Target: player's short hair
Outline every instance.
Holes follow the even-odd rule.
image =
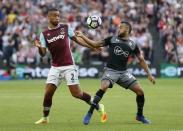
[[[121,21],[121,24],[125,24],[129,26],[129,35],[131,33],[132,29],[132,27],[130,23],[126,21]]]
[[[51,12],[52,11],[59,11],[59,9],[58,8],[52,7],[53,8],[49,8],[47,13]]]

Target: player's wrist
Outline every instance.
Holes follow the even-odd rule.
[[[152,77],[152,75],[150,74],[148,74],[147,77]]]
[[[147,76],[152,76],[150,71],[151,70],[147,69]]]

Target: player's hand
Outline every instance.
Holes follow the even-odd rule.
[[[39,47],[41,47],[41,45],[40,41],[36,39],[37,40],[35,40],[32,42],[34,46]]]
[[[148,75],[148,78],[151,83],[152,81],[152,84],[155,84],[155,79],[152,75]]]
[[[83,33],[80,31],[75,31],[76,36],[81,37],[83,36]]]

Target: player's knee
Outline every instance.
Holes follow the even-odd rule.
[[[44,97],[46,98],[44,99],[52,99],[53,95],[53,93],[51,92],[46,92]]]
[[[142,89],[138,90],[136,92],[137,95],[144,95],[144,93]]]
[[[44,98],[45,96],[45,99],[52,99],[53,96],[56,89],[56,86],[52,84],[47,84],[45,94]]]
[[[139,84],[134,85],[132,88],[129,88],[135,93],[137,94],[135,95],[144,95],[144,91],[143,90]]]
[[[103,80],[101,85],[101,89],[104,91],[105,91],[109,88],[112,88],[113,84],[108,80]]]

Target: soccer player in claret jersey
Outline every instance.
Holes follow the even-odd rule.
[[[52,98],[57,88],[60,84],[62,79],[65,78],[70,91],[73,97],[80,99],[91,105],[91,96],[87,93],[82,91],[79,86],[78,73],[77,69],[75,66],[72,56],[70,48],[70,39],[83,46],[90,48],[95,49],[89,45],[88,45],[79,37],[77,37],[69,25],[60,23],[60,13],[58,9],[53,8],[48,11],[48,28],[40,34],[40,36],[39,40],[34,40],[33,44],[38,47],[39,52],[42,57],[46,54],[46,49],[47,47],[51,54],[52,60],[51,67],[47,78],[44,97],[43,104],[43,117],[34,124],[47,124],[49,121],[49,117],[48,117],[52,103]],[[106,114],[104,110],[104,105],[101,104],[94,107],[100,114],[102,119],[102,117]]]
[[[108,88],[112,88],[114,83],[116,83],[122,87],[129,89],[135,93],[136,93],[137,110],[136,119],[137,120],[145,124],[150,124],[150,121],[144,117],[143,113],[144,101],[145,103],[144,93],[140,85],[135,77],[127,71],[127,63],[129,55],[133,54],[138,58],[140,66],[144,69],[147,74],[148,78],[153,84],[155,83],[155,79],[154,78],[151,74],[147,65],[136,43],[135,43],[129,39],[130,31],[131,33],[132,28],[129,22],[124,21],[119,25],[119,29],[118,36],[111,36],[106,38],[106,39],[99,41],[94,41],[88,38],[80,32],[78,31],[77,30],[76,35],[82,38],[89,44],[95,48],[104,46],[108,46],[109,48],[109,58],[102,77],[100,89],[97,91],[90,108],[83,120],[84,125],[85,124],[89,124],[91,118],[95,107],[99,102]]]

